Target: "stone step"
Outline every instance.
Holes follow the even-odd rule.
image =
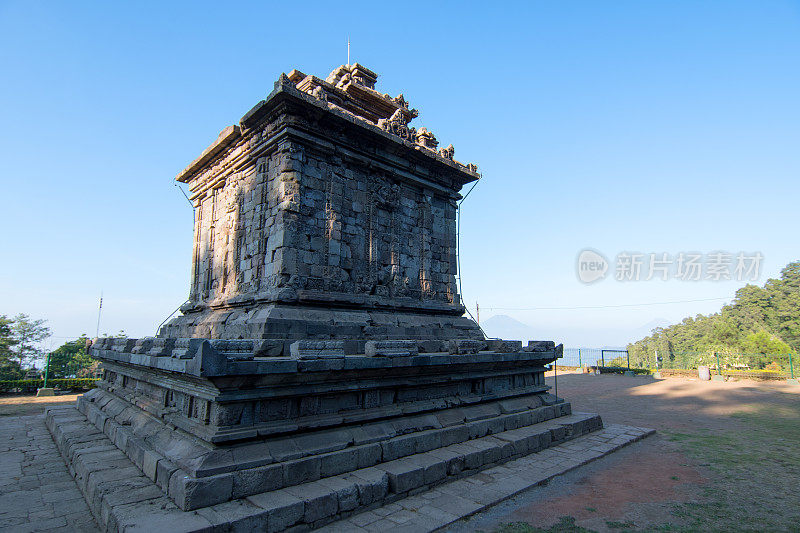
[[[426,532],[439,530],[490,508],[522,492],[546,483],[553,478],[604,456],[655,433],[653,429],[616,425],[609,425],[600,430],[509,462],[482,470],[479,474],[447,482],[427,491],[400,499],[379,508],[357,512],[349,517],[337,520],[317,530],[321,533],[361,533],[382,531]]]
[[[49,429],[98,522],[110,531],[207,531],[213,525],[233,529],[281,531],[292,526],[319,527],[334,520],[352,515],[356,511],[379,506],[421,492],[444,482],[471,475],[484,469],[543,450],[601,428],[602,423],[598,415],[578,413],[413,455],[350,472],[202,508],[192,512],[182,511],[103,434],[78,411],[72,407],[48,410],[46,420]]]
[[[466,406],[456,406],[425,414],[416,414],[330,430],[325,430],[211,451],[207,445],[180,433],[161,431],[164,425],[150,415],[104,391],[79,397],[78,409],[143,471],[151,480],[155,482],[184,510],[191,510],[263,492],[297,485],[422,453],[563,417],[571,413],[571,405],[565,402],[543,405],[543,401],[556,402],[556,398],[548,394],[529,395]],[[180,452],[179,457],[171,456],[169,450]]]

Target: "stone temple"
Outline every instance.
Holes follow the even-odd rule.
[[[176,177],[190,189],[195,211],[194,243],[189,298],[180,316],[163,326],[156,338],[97,338],[90,351],[103,362],[104,373],[98,387],[78,399],[78,411],[49,411],[47,423],[101,526],[109,530],[281,530],[314,528],[547,448],[603,427],[598,415],[572,414],[569,403],[550,394],[543,372],[563,351],[552,343],[486,339],[477,324],[467,318],[456,288],[457,247],[456,216],[462,187],[480,178],[475,165],[456,161],[452,144],[442,149],[432,131],[408,125],[418,114],[401,95],[394,97],[376,91],[377,74],[359,64],[339,66],[325,80],[296,70],[280,76],[273,90]]]
[[[423,127],[418,131],[407,125],[417,114],[400,95],[394,99],[373,89],[378,75],[358,64],[340,67],[323,80],[294,70],[279,80],[272,95],[223,132],[213,145],[176,177],[189,186],[195,210],[194,250],[189,301],[182,309],[184,315],[166,326],[160,335],[167,338],[262,339],[261,351],[273,355],[287,355],[290,342],[308,339],[357,341],[354,353],[363,353],[363,341],[391,339],[439,340],[484,338],[475,323],[463,317],[464,310],[456,290],[456,211],[461,187],[479,178],[475,166],[456,162],[452,145],[439,150],[435,136]]]

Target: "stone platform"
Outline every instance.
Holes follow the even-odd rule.
[[[345,341],[297,341],[291,345],[291,357],[264,355],[260,350],[262,340],[146,339],[99,339],[91,350],[104,364],[104,375],[97,388],[80,399],[78,409],[185,511],[373,466],[411,455],[569,415],[570,405],[548,393],[544,380],[545,366],[559,356],[562,350],[551,342],[531,343],[523,349],[520,342],[462,340],[445,343],[426,341],[368,341],[362,344]]]
[[[433,452],[416,454],[388,463],[286,488],[254,495],[189,511],[180,510],[155,483],[74,407],[48,409],[46,416],[47,425],[99,524],[107,531],[173,531],[177,532],[224,531],[301,531],[323,527],[323,531],[431,531],[486,508],[555,476],[598,458],[650,434],[652,430],[616,425],[598,429],[599,419],[596,415],[574,414],[526,427],[472,440],[468,444],[452,445]]]
[[[46,423],[100,523],[110,530],[117,529],[110,508],[163,497],[176,509],[196,512],[245,506],[261,518],[270,517],[271,531],[300,525],[317,528],[338,517],[375,507],[543,450],[602,428],[599,415],[572,414],[570,404],[550,394],[543,377],[547,366],[560,356],[562,348],[550,342],[486,341],[468,340],[437,341],[397,340],[356,342],[340,341],[296,341],[290,345],[290,357],[265,355],[262,340],[148,339],[98,339],[91,352],[104,362],[104,375],[98,387],[78,399],[76,412],[49,412]],[[123,478],[127,488],[107,495],[103,484]]]

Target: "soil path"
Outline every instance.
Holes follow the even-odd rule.
[[[66,403],[75,403],[78,396],[83,393],[76,394],[67,394],[45,397],[38,397],[29,395],[9,396],[0,396],[0,416],[18,416],[39,414],[43,413],[45,408],[50,406],[54,406]]]

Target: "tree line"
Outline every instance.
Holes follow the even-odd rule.
[[[12,318],[0,314],[0,381],[30,378],[37,378],[43,374],[48,353],[41,346],[52,334],[44,319],[33,319],[25,314],[19,314]],[[50,352],[48,376],[52,378],[70,378],[93,377],[99,363],[88,354],[89,337],[84,334],[74,340],[66,342],[55,350]]]
[[[628,346],[632,366],[654,366],[657,354],[662,366],[669,368],[691,368],[699,364],[714,364],[715,353],[725,357],[728,365],[735,365],[738,357],[743,365],[759,368],[786,367],[789,353],[797,354],[800,349],[800,260],[783,267],[779,279],[770,279],[762,286],[749,284],[736,291],[734,300],[716,313],[685,318],[682,322],[668,327],[655,328],[651,335]]]

